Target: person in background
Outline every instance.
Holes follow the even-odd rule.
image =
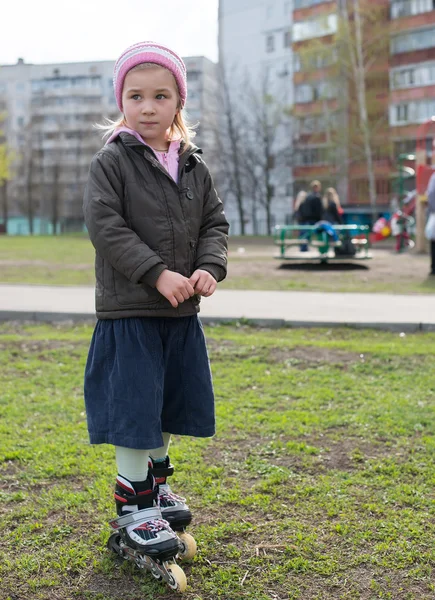
[[[323,210],[322,200],[320,195],[321,191],[321,183],[317,180],[313,180],[310,185],[311,192],[302,200],[298,208],[298,223],[301,225],[309,225],[311,226],[322,220]],[[304,231],[300,235],[301,239],[310,239],[310,232]],[[308,243],[302,243],[300,247],[301,252],[304,252],[308,251]]]
[[[327,221],[332,224],[343,224],[342,214],[343,216],[343,210],[341,206],[338,194],[334,188],[331,187],[326,190],[325,194],[322,199],[323,209],[323,220]]]
[[[295,200],[293,210],[293,220],[297,222],[299,222],[299,211],[301,206],[305,200],[307,196],[307,192],[304,190],[302,190],[298,192],[298,193]]]
[[[435,172],[431,177],[429,181],[427,192],[428,204],[428,219],[425,230],[425,237],[429,240],[431,248],[431,269],[429,274],[432,276],[435,276]]]
[[[311,192],[306,197],[299,207],[299,223],[305,225],[313,225],[323,219],[323,207],[321,195],[321,183],[317,180],[313,180],[310,185]]]

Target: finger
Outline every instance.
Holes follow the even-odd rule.
[[[214,292],[216,289],[216,284],[214,281],[206,291],[205,290],[204,296],[207,297],[211,296]]]
[[[183,296],[184,295],[180,292],[178,291],[174,293],[174,295],[179,304],[180,303],[183,303],[185,299]]]
[[[178,302],[174,295],[171,295],[167,297],[167,298],[170,303],[172,307],[177,308],[178,306]]]
[[[186,289],[189,295],[189,297],[193,296],[195,294],[195,290],[194,288],[191,284],[189,280],[187,281],[186,282]]]
[[[203,274],[204,275],[201,275],[195,285],[195,289],[196,293],[201,293],[204,289],[206,287],[207,281],[207,275]]]
[[[183,300],[188,300],[190,298],[189,291],[188,293],[187,289],[183,288],[180,292],[183,297]]]
[[[199,279],[201,275],[198,271],[195,271],[188,280],[190,284],[194,287],[195,287],[195,285]]]
[[[198,283],[195,287],[195,293],[198,294],[202,294],[204,291],[205,285],[200,283]]]

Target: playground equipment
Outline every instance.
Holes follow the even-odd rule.
[[[424,233],[426,221],[426,209],[427,197],[426,192],[430,178],[435,171],[435,158],[434,154],[435,132],[435,117],[432,117],[418,128],[417,132],[416,155],[416,182],[417,194],[415,216],[416,214],[416,249],[418,252],[425,253],[427,244]]]
[[[308,225],[275,226],[275,243],[279,248],[279,253],[275,258],[280,260],[309,262],[350,261],[371,259],[370,246],[370,228],[366,225],[344,225],[324,226],[321,222],[312,226]],[[335,235],[330,234],[335,231]]]

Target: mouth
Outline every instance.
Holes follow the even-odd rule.
[[[142,125],[150,126],[159,124],[156,122],[141,122]]]

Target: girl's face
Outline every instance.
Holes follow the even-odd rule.
[[[147,144],[157,149],[165,149],[167,145],[167,131],[171,126],[178,111],[179,99],[177,86],[173,75],[167,70],[157,65],[139,70],[133,70],[127,73],[124,82],[122,101],[126,126],[138,132]]]

